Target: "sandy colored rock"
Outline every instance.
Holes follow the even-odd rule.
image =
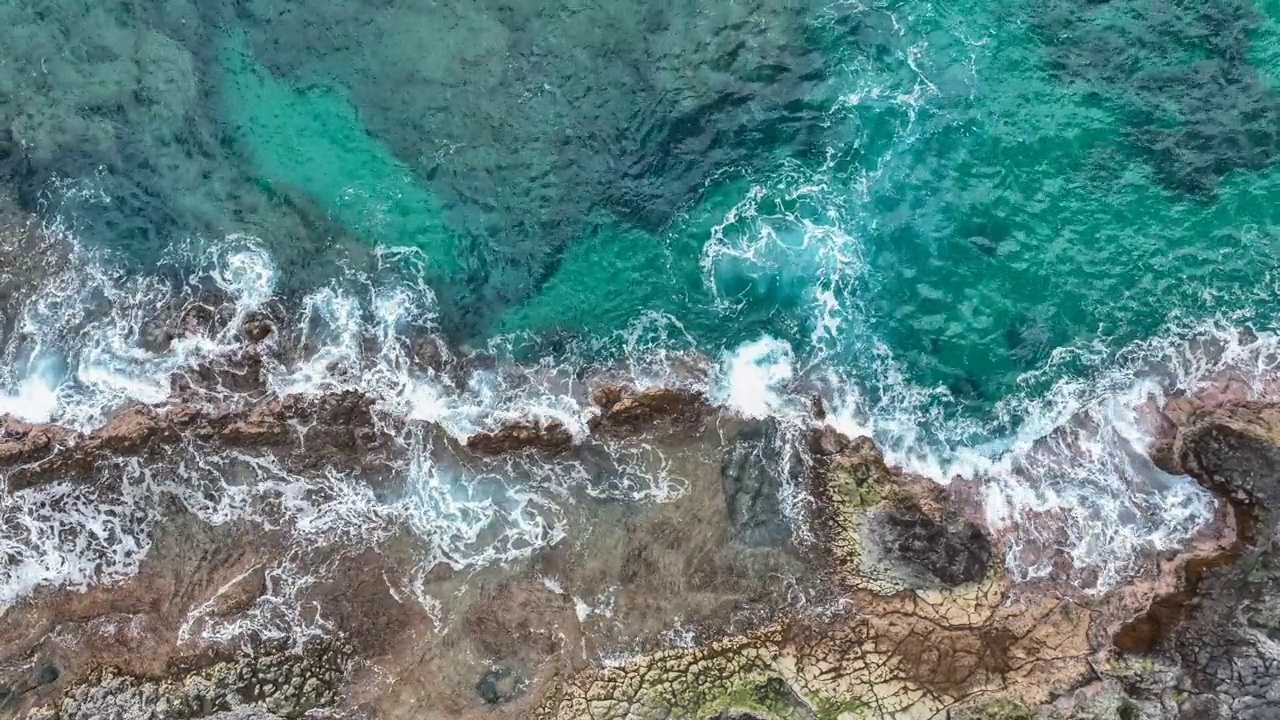
[[[835,570],[847,592],[832,610],[799,612],[770,627],[742,636],[724,638],[697,648],[659,652],[618,666],[590,669],[550,692],[539,711],[539,718],[597,718],[734,717],[740,713],[769,718],[852,717],[933,718],[974,699],[1005,695],[1039,703],[1069,690],[1090,677],[1092,610],[1048,594],[1018,593],[991,560],[989,541],[970,536],[982,530],[947,512],[938,498],[917,497],[911,483],[897,478],[868,439],[850,441],[846,451],[823,462],[813,476],[822,506],[819,542],[830,549]],[[924,587],[906,588],[912,578],[899,568],[919,562],[915,542],[881,542],[868,531],[879,518],[904,518],[907,510],[916,513],[908,519],[930,530],[938,546],[945,546],[958,527],[965,543],[985,548],[977,565],[968,564],[972,558],[952,558],[961,582],[951,587],[935,576]]]

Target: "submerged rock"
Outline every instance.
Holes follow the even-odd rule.
[[[791,474],[791,450],[780,437],[777,421],[771,420],[749,426],[739,433],[728,450],[721,466],[722,485],[730,521],[738,541],[748,546],[780,547],[790,538],[790,526],[783,511],[781,497],[785,483],[785,474]]]
[[[483,674],[477,683],[476,692],[486,704],[494,705],[508,701],[516,695],[520,687],[520,678],[512,669],[504,665],[498,665]]]

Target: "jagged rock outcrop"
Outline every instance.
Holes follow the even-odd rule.
[[[662,429],[670,430],[695,428],[705,422],[712,413],[712,407],[703,392],[691,389],[661,386],[643,389],[637,389],[624,384],[607,384],[595,390],[590,398],[600,411],[591,421],[591,429],[607,433],[634,433],[647,430]]]
[[[335,705],[350,659],[349,648],[331,645],[313,645],[300,654],[280,650],[266,651],[255,657],[247,656],[160,680],[148,680],[124,676],[108,670],[87,682],[70,689],[60,701],[30,714],[31,720],[153,720],[157,718],[184,720],[188,718],[261,720],[303,717],[309,710]]]
[[[1240,544],[1218,565],[1205,568],[1196,580],[1195,599],[1183,608],[1176,624],[1170,621],[1158,649],[1170,653],[1184,668],[1187,696],[1182,718],[1258,720],[1280,717],[1280,559],[1275,550],[1280,531],[1280,405],[1245,402],[1194,410],[1177,433],[1173,456],[1182,468],[1231,501],[1241,531]]]
[[[476,433],[467,440],[467,448],[475,452],[488,455],[499,455],[532,450],[551,455],[563,453],[573,445],[574,437],[561,421],[533,419],[515,421],[507,424],[496,430]]]
[[[1229,400],[1164,412],[1173,434],[1163,448],[1168,464],[1193,475],[1232,502],[1239,541],[1185,561],[1161,558],[1161,576],[1097,597],[1045,585],[1015,584],[1002,573],[1000,542],[983,528],[962,483],[948,489],[888,466],[871,439],[845,437],[827,428],[812,432],[805,455],[776,423],[720,419],[716,426],[728,443],[709,458],[709,506],[723,527],[720,543],[746,553],[795,552],[814,574],[805,604],[770,606],[758,621],[733,629],[704,624],[697,645],[647,653],[610,666],[588,666],[582,652],[588,601],[545,584],[553,577],[572,578],[575,568],[544,558],[543,575],[504,582],[461,616],[462,627],[489,666],[467,678],[477,718],[513,713],[541,718],[945,718],[1084,718],[1097,713],[1176,719],[1276,718],[1280,675],[1280,565],[1272,556],[1280,515],[1280,407]],[[232,447],[250,446],[304,457],[297,462],[373,462],[384,452],[367,397],[344,395],[276,400],[222,413],[189,403],[163,410],[131,407],[88,436],[7,419],[0,454],[11,481],[94,463],[100,457],[160,452],[181,437]],[[77,681],[45,717],[138,716],[129,708],[164,697],[192,713],[184,688],[196,682],[202,717],[295,717],[312,696],[290,685],[288,700],[238,684],[207,693],[206,670],[162,682],[105,673]],[[673,391],[598,394],[600,432],[663,432],[704,427],[715,411],[698,396]],[[352,575],[326,592],[326,612],[337,613],[345,636],[387,653],[403,628],[348,591],[361,583]],[[572,435],[557,423],[530,421],[472,437],[467,448],[477,454],[577,452]],[[266,578],[247,571],[221,589],[202,617],[233,617],[263,594]],[[660,592],[671,585],[644,548],[624,549],[624,591]],[[787,474],[810,491],[813,503],[802,510],[809,524],[793,539],[778,500]],[[387,594],[386,578],[372,578],[363,598]],[[331,692],[319,704],[339,702]],[[356,642],[356,657],[369,658]]]
[[[695,432],[714,414],[714,409],[702,392],[683,388],[662,386],[638,389],[623,383],[605,383],[590,393],[595,412],[587,422],[592,432],[610,436],[633,436],[643,433]],[[482,431],[471,436],[465,444],[470,451],[486,455],[499,455],[517,452],[534,451],[549,455],[558,455],[570,449],[577,440],[562,421],[545,418],[520,418],[509,421],[495,429]]]
[[[0,425],[0,470],[5,470],[10,490],[19,490],[50,478],[85,473],[103,458],[162,452],[181,437],[232,447],[282,448],[289,450],[296,461],[312,467],[325,463],[376,465],[386,451],[383,435],[377,431],[372,413],[372,400],[356,392],[315,397],[295,396],[265,400],[242,408],[224,408],[186,402],[160,409],[142,405],[129,406],[115,413],[104,426],[83,434],[55,424],[31,424],[6,416]]]
[[[816,522],[819,549],[833,558],[842,579],[852,587],[887,594],[910,588],[949,587],[984,579],[994,559],[991,541],[975,523],[958,515],[941,488],[924,479],[907,477],[888,468],[876,447],[868,437],[834,443],[840,452],[816,458],[818,467],[812,492],[818,503]]]

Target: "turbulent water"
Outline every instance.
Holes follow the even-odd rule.
[[[1032,0],[956,3],[777,0],[691,5],[600,0],[566,3],[319,0],[163,3],[4,0],[0,5],[0,182],[12,204],[3,221],[1,413],[90,430],[127,402],[165,403],[174,378],[236,351],[242,320],[259,308],[285,306],[304,357],[268,368],[274,394],[364,389],[386,416],[433,421],[458,439],[522,416],[554,417],[591,443],[580,379],[587,368],[627,368],[643,385],[678,381],[669,359],[692,350],[713,358],[707,393],[731,413],[800,423],[818,392],[839,430],[874,436],[892,461],[946,483],[958,474],[981,482],[990,524],[1013,537],[1008,563],[1024,579],[1049,574],[1051,551],[1064,551],[1098,589],[1123,579],[1149,550],[1174,548],[1213,514],[1214,501],[1188,478],[1165,474],[1146,459],[1142,406],[1234,367],[1259,384],[1280,357],[1273,325],[1280,286],[1280,4],[1242,0]],[[85,586],[135,572],[167,497],[214,523],[253,517],[289,525],[314,544],[376,544],[405,526],[424,539],[423,565],[502,563],[563,536],[563,505],[579,492],[620,502],[659,502],[682,489],[643,445],[602,445],[609,471],[559,465],[458,468],[437,452],[428,436],[407,435],[414,459],[390,496],[357,477],[297,478],[259,458],[192,454],[174,474],[122,463],[119,489],[57,484],[4,495],[0,604],[45,585]],[[463,384],[413,364],[413,337],[439,332],[455,354],[492,353],[497,362]],[[192,297],[223,301],[210,330],[174,341],[156,326]]]

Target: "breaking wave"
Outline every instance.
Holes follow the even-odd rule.
[[[120,459],[95,483],[56,482],[0,495],[0,609],[46,587],[82,588],[126,579],[138,571],[162,518],[176,506],[210,524],[248,523],[289,537],[267,593],[244,620],[270,636],[304,638],[324,630],[323,617],[301,612],[299,598],[340,556],[376,546],[404,529],[417,540],[418,562],[397,587],[432,611],[437,603],[421,593],[421,576],[438,563],[465,570],[518,560],[567,536],[574,503],[583,496],[621,502],[662,502],[683,493],[686,482],[655,446],[596,438],[584,375],[603,369],[571,354],[516,360],[517,338],[497,337],[481,350],[452,349],[438,340],[438,301],[426,281],[421,250],[380,247],[372,273],[351,272],[300,296],[285,296],[272,256],[249,235],[176,245],[152,274],[129,273],[78,243],[71,228],[52,219],[39,229],[52,247],[38,276],[1,279],[21,287],[5,314],[0,359],[0,415],[88,431],[131,402],[164,407],[182,386],[201,386],[204,402],[237,401],[243,391],[201,384],[207,368],[233,367],[247,346],[250,320],[266,316],[277,323],[263,360],[265,392],[280,397],[357,391],[373,399],[380,432],[393,434],[405,460],[378,481],[339,472],[300,473],[263,456],[185,444],[159,469]],[[1188,477],[1167,474],[1148,458],[1155,409],[1173,392],[1198,390],[1230,370],[1243,378],[1249,394],[1266,395],[1280,356],[1280,334],[1239,332],[1245,318],[1173,320],[1149,338],[1114,346],[1102,340],[1064,345],[1019,375],[1012,391],[974,412],[958,386],[917,380],[866,299],[882,282],[868,258],[869,239],[881,230],[869,209],[875,184],[892,184],[913,172],[910,150],[925,137],[940,97],[973,93],[976,67],[939,54],[937,64],[960,69],[946,83],[926,52],[931,33],[884,12],[882,31],[900,51],[888,70],[870,56],[844,58],[851,83],[829,115],[831,125],[845,124],[858,152],[871,133],[858,123],[859,112],[873,109],[885,137],[864,168],[838,147],[813,169],[785,160],[767,180],[756,179],[705,237],[696,261],[708,302],[727,324],[741,314],[768,319],[750,339],[703,343],[668,313],[642,312],[607,342],[615,351],[607,368],[641,387],[676,385],[702,391],[726,413],[748,420],[778,419],[794,445],[816,422],[875,439],[891,463],[946,484],[959,477],[979,483],[988,524],[1003,537],[1008,568],[1021,580],[1048,576],[1065,555],[1075,578],[1095,591],[1110,588],[1140,569],[1153,552],[1176,548],[1214,514],[1215,500]],[[451,449],[480,433],[531,417],[560,423],[588,453],[557,461],[512,456],[484,462],[460,459]],[[186,635],[228,642],[244,630],[197,611],[184,628]],[[60,188],[92,202],[110,202],[86,180],[85,188]],[[971,237],[980,252],[999,252],[999,237]],[[783,508],[799,508],[798,488],[786,486]],[[959,38],[966,50],[986,41]]]
[[[333,470],[311,476],[289,471],[268,457],[184,444],[167,468],[148,468],[126,459],[99,470],[114,483],[55,483],[4,494],[0,514],[5,527],[0,605],[8,605],[42,587],[84,588],[135,574],[170,501],[212,525],[243,522],[288,533],[291,549],[274,569],[279,578],[246,621],[294,638],[322,631],[317,617],[299,614],[298,594],[339,556],[377,545],[398,528],[408,528],[422,541],[418,574],[438,563],[466,569],[517,560],[569,533],[565,512],[577,494],[628,502],[660,502],[681,494],[684,483],[655,448],[593,438],[588,426],[592,410],[571,360],[525,365],[499,360],[461,379],[415,361],[412,329],[431,329],[431,294],[405,286],[379,287],[359,277],[357,282],[323,288],[303,298],[288,342],[301,349],[295,360],[268,362],[266,386],[279,395],[359,390],[377,400],[379,417],[411,419],[399,438],[408,458],[387,489]],[[1248,378],[1250,391],[1261,394],[1280,357],[1276,334],[1242,334],[1227,322],[1181,328],[1114,353],[1063,349],[1039,373],[1052,375],[1060,364],[1087,367],[1055,381],[1047,393],[1010,396],[986,424],[948,413],[949,391],[905,382],[888,349],[874,343],[858,374],[825,358],[801,358],[788,342],[767,336],[729,350],[695,383],[727,413],[750,419],[781,418],[795,442],[814,422],[809,397],[817,393],[829,411],[825,421],[848,435],[872,435],[892,462],[944,483],[959,475],[981,481],[989,525],[1007,538],[1008,565],[1018,578],[1045,576],[1055,553],[1067,553],[1076,570],[1091,572],[1095,589],[1109,588],[1135,571],[1151,551],[1175,548],[1213,514],[1214,500],[1190,479],[1161,472],[1145,454],[1153,430],[1148,411],[1176,390],[1194,390],[1230,368]],[[112,273],[67,239],[71,261],[45,279],[21,307],[16,331],[6,341],[5,411],[20,418],[88,430],[131,401],[162,405],[170,400],[175,378],[243,351],[244,321],[274,301],[271,259],[244,237],[235,252],[221,251],[205,259],[207,281],[172,290],[155,278],[128,279]],[[474,433],[530,416],[559,421],[608,463],[508,457],[477,467],[451,457],[434,427],[461,443]],[[226,301],[212,312],[213,321],[163,345],[147,343],[148,328],[183,317],[211,285]],[[691,383],[673,371],[655,344],[626,360],[640,384]],[[191,618],[189,632],[225,641],[237,632],[210,618]],[[814,312],[831,310],[818,296]]]

